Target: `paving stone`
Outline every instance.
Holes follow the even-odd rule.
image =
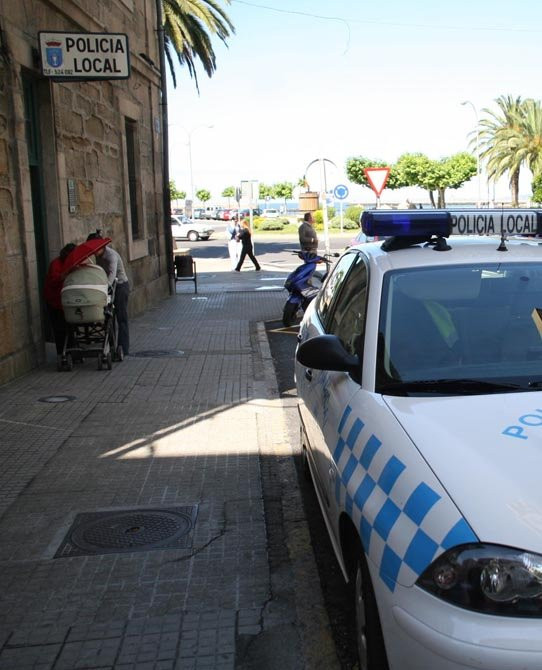
[[[235,668],[236,635],[260,633],[263,608],[272,595],[259,454],[284,441],[282,423],[269,419],[265,432],[260,429],[270,396],[262,351],[256,336],[255,323],[280,315],[284,298],[282,291],[255,293],[259,279],[247,272],[224,283],[208,281],[208,300],[193,300],[190,294],[173,295],[131,322],[132,351],[167,349],[185,352],[177,358],[131,358],[107,371],[97,372],[94,361],[87,361],[69,373],[58,373],[52,364],[0,388],[0,598],[0,670],[106,668],[138,670],[167,670],[183,668]],[[190,548],[53,558],[78,513],[191,505],[199,506]],[[52,395],[73,395],[74,401],[60,405],[39,402],[40,397]]]

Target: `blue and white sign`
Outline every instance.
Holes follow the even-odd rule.
[[[340,184],[335,187],[333,192],[335,197],[336,198],[340,200],[346,199],[349,193],[347,186]]]

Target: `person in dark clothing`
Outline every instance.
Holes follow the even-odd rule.
[[[255,256],[254,257],[250,228],[248,221],[244,220],[241,225],[241,229],[237,236],[241,243],[241,252],[238,263],[234,271],[240,271],[246,256],[248,256],[253,263],[256,271],[260,271],[261,268]]]
[[[312,214],[309,212],[304,215],[303,221],[298,230],[301,250],[313,253],[317,253],[318,241],[318,237],[314,225]]]
[[[55,342],[57,355],[62,356],[67,328],[62,307],[61,298],[61,292],[64,280],[66,274],[64,270],[64,262],[69,253],[77,246],[73,243],[69,243],[62,248],[58,257],[53,259],[50,263],[44,284],[43,292],[49,318]]]

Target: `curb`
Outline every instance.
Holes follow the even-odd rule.
[[[286,405],[279,394],[272,356],[264,324],[257,322],[257,337],[263,368],[265,382],[271,403],[279,407],[281,411],[273,414],[272,455],[278,460],[276,465],[280,475],[284,531],[287,550],[292,570],[294,598],[305,665],[306,670],[339,670],[340,665],[337,657],[328,616],[324,603],[307,523],[297,480],[297,474],[293,459],[297,447],[290,444],[287,429]]]

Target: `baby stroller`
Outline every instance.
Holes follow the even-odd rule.
[[[117,327],[114,310],[115,281],[109,288],[105,271],[97,265],[88,263],[76,267],[66,276],[61,293],[61,298],[67,329],[63,351],[57,363],[57,370],[72,370],[74,361],[82,362],[86,356],[97,357],[99,371],[106,364],[108,370],[112,370],[112,360],[123,360],[122,348],[117,345]]]

